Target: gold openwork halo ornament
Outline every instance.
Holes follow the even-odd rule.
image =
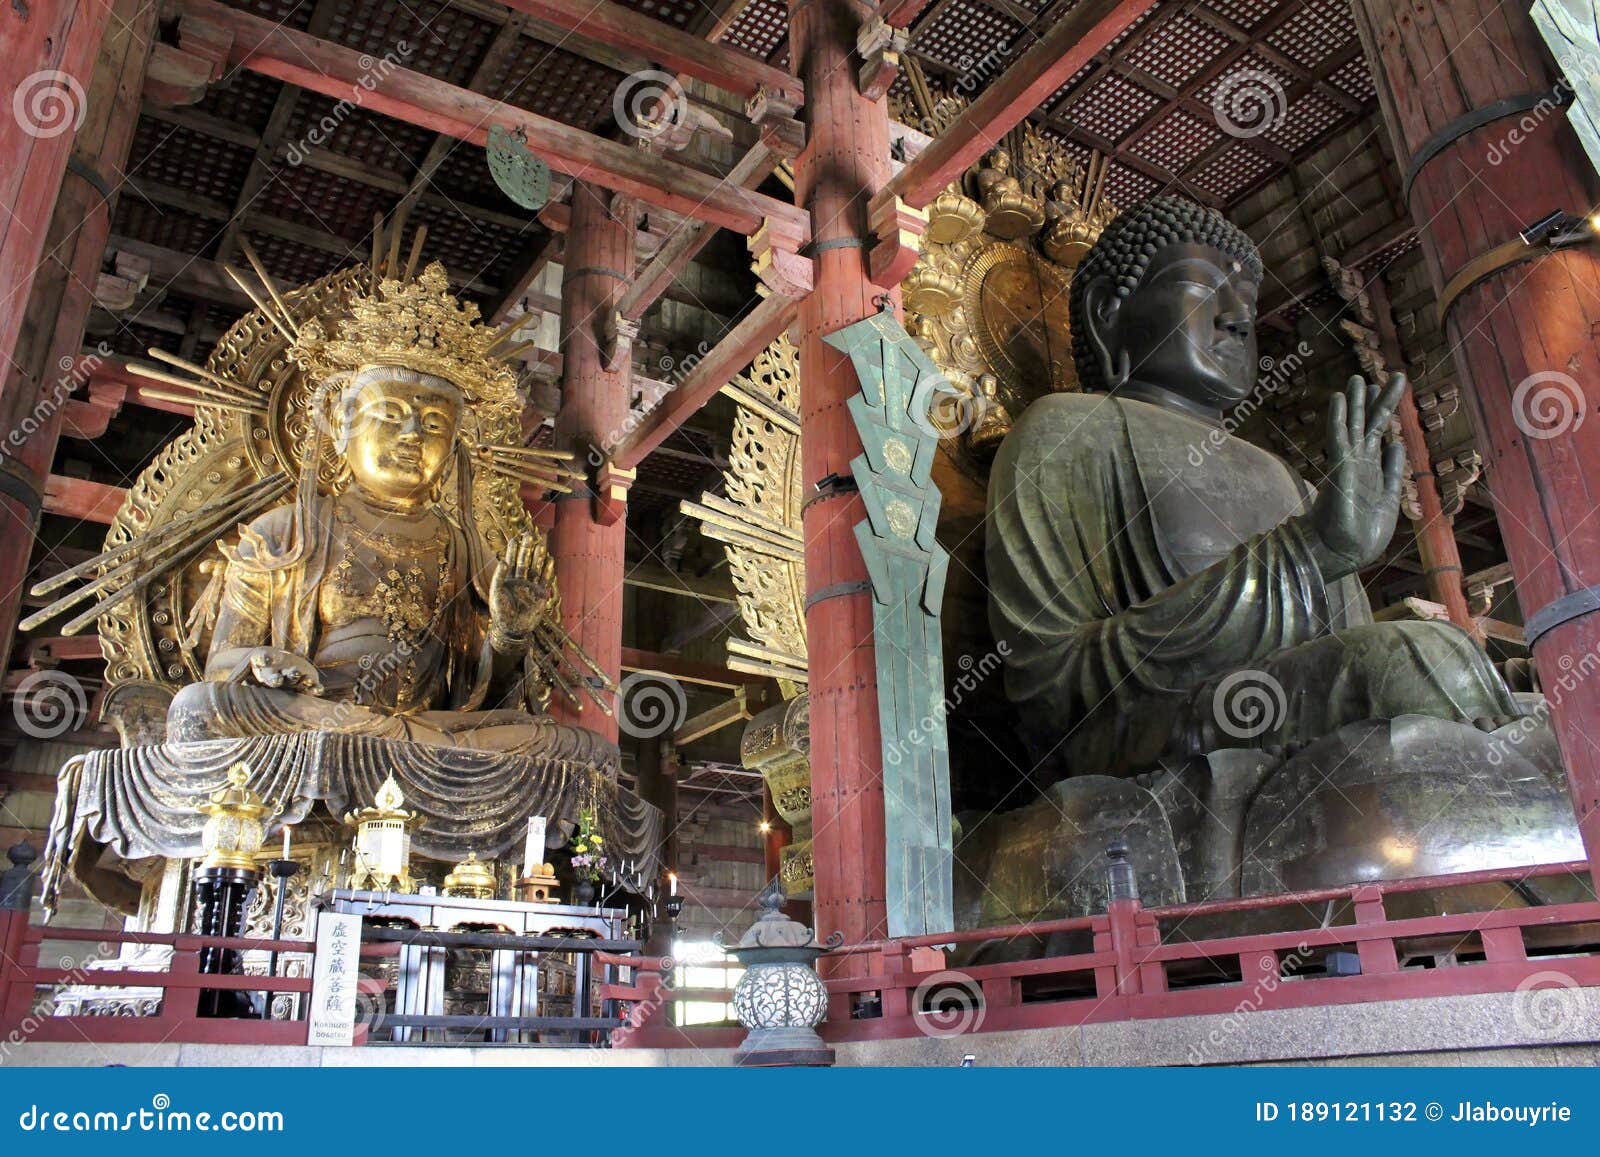
[[[933,476],[947,497],[945,510],[975,510],[980,521],[989,461],[1015,416],[1045,393],[1074,389],[1067,290],[1071,271],[1116,212],[1103,196],[1105,165],[1098,156],[1081,163],[1059,142],[1026,123],[930,203],[923,255],[901,286],[907,327],[963,396],[930,417],[943,436]],[[703,533],[724,543],[747,639],[729,639],[727,663],[734,670],[775,676],[793,690],[806,681],[805,582],[801,530],[798,355],[785,336],[760,355],[749,373],[724,388],[737,404],[725,491],[681,503],[681,512],[700,521]],[[968,103],[959,96],[939,96],[908,58],[909,100],[891,93],[895,119],[935,137]],[[915,525],[891,511],[891,530],[908,535]]]

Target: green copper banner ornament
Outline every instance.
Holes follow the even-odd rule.
[[[827,336],[824,341],[850,357],[862,390],[848,402],[865,450],[850,466],[869,515],[854,528],[869,574],[873,600],[885,804],[888,934],[899,938],[953,929],[951,816],[940,610],[949,557],[935,539],[941,494],[929,477],[940,435],[929,418],[930,405],[954,388],[891,312],[884,311]]]
[[[525,132],[521,128],[511,131],[500,125],[491,125],[488,131],[487,150],[488,165],[495,182],[508,198],[523,208],[533,211],[541,210],[550,199],[551,173],[547,163],[527,148]]]

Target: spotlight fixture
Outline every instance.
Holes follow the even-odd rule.
[[[772,830],[772,825],[768,820],[763,820],[759,823],[758,828],[759,832],[764,835],[769,834]]]
[[[1519,239],[1528,247],[1546,245],[1552,248],[1560,248],[1593,240],[1600,227],[1600,215],[1586,216],[1576,216],[1558,208],[1524,227],[1519,233]]]

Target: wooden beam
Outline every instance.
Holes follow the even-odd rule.
[[[122,505],[127,492],[124,488],[83,479],[52,474],[48,478],[42,508],[44,512],[81,521],[109,525]]]
[[[728,862],[764,863],[764,850],[759,847],[745,847],[717,844],[681,844],[679,856],[685,859],[692,856],[698,856],[711,861]]]
[[[880,7],[880,14],[887,24],[896,28],[907,28],[927,7],[931,0],[884,0]]]
[[[613,464],[624,469],[633,469],[672,433],[682,425],[736,375],[748,367],[757,355],[794,321],[799,305],[799,301],[777,294],[765,298],[708,353],[649,416],[648,420],[619,443],[612,455]]]
[[[776,685],[770,680],[737,688],[728,700],[684,721],[673,735],[673,743],[680,748],[697,740],[753,718],[756,714],[778,701]]]
[[[1013,64],[980,94],[924,151],[898,172],[874,199],[881,202],[897,197],[916,209],[924,208],[983,154],[993,149],[1001,137],[1036,109],[1070,77],[1155,4],[1157,0],[1086,0],[1061,18]]]
[[[692,220],[682,222],[625,292],[617,307],[619,313],[629,320],[639,320],[672,287],[679,276],[712,239],[714,232],[706,223]],[[747,151],[729,172],[725,180],[741,188],[754,189],[778,166],[779,157],[761,143]]]
[[[623,49],[638,52],[669,70],[692,76],[709,84],[748,97],[764,87],[798,105],[804,102],[803,82],[789,72],[769,66],[749,54],[707,40],[607,0],[503,0],[509,7],[574,32],[580,31]]]
[[[737,604],[737,595],[731,583],[725,576],[721,579],[680,574],[661,566],[638,565],[629,567],[624,578],[625,585],[714,603]]]
[[[544,237],[531,240],[514,261],[500,293],[491,301],[484,314],[490,324],[499,325],[506,321],[523,297],[528,294],[546,266],[559,260],[564,247],[564,236],[559,233],[548,233]]]
[[[751,680],[749,675],[732,671],[725,667],[633,648],[623,647],[621,654],[621,667],[624,672],[642,672],[663,675],[682,683],[688,683],[731,690],[745,685]]]
[[[400,66],[385,73],[362,65],[362,54],[210,0],[183,0],[185,10],[197,12],[235,33],[230,61],[253,71],[342,100],[358,99],[364,109],[483,146],[491,124],[524,131],[529,148],[545,159],[552,169],[661,207],[749,235],[769,219],[780,224],[786,236],[809,237],[809,217],[791,204],[737,188],[688,166],[653,155]]]

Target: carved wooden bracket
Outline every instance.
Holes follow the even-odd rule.
[[[864,62],[858,74],[858,90],[870,100],[879,100],[885,96],[900,72],[902,55],[909,43],[909,29],[890,26],[880,15],[874,15],[862,25],[858,32],[856,50]]]
[[[886,189],[875,196],[869,208],[869,228],[875,240],[869,256],[869,276],[873,283],[887,290],[896,288],[910,272],[920,255],[920,240],[927,227],[927,216],[925,211],[914,209]]]
[[[783,225],[768,218],[747,243],[754,258],[752,268],[768,292],[796,300],[809,293],[813,285],[813,269],[811,260],[799,254],[804,239],[797,233],[787,231]]]
[[[616,524],[625,514],[628,493],[637,476],[637,470],[617,467],[607,460],[595,472],[592,487],[593,518],[599,525],[608,526]]]
[[[614,372],[619,366],[626,365],[631,355],[632,345],[640,330],[640,321],[629,319],[613,310],[603,322],[599,350],[602,367],[606,372]]]
[[[204,97],[209,86],[223,76],[234,40],[234,31],[192,13],[184,12],[178,19],[176,44],[158,42],[153,47],[146,74],[144,95],[152,104],[168,107],[196,104]]]
[[[761,130],[761,142],[774,156],[792,161],[804,147],[806,134],[803,123],[796,118],[797,104],[768,88],[763,87],[746,100],[745,110],[747,115]]]

